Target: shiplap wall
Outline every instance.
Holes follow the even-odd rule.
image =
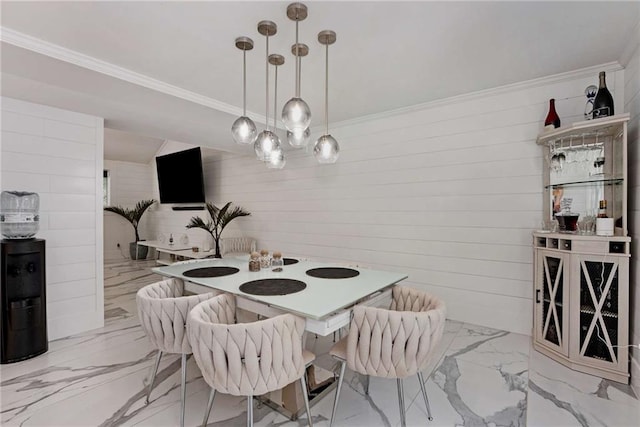
[[[240,233],[258,238],[259,247],[316,259],[404,272],[410,275],[405,284],[435,293],[446,300],[449,318],[526,334],[530,334],[532,325],[532,260],[531,231],[539,227],[542,216],[542,150],[535,143],[548,109],[548,100],[555,97],[557,110],[564,124],[583,120],[586,86],[597,83],[598,71],[606,69],[608,85],[615,97],[623,91],[624,79],[621,67],[610,64],[460,97],[414,108],[332,126],[331,132],[341,144],[340,160],[334,165],[318,165],[310,154],[289,152],[286,168],[279,171],[268,170],[252,157],[226,155],[222,160],[205,164],[206,174],[217,178],[206,184],[212,201],[219,203],[231,200],[250,211],[252,216],[243,220]]]
[[[103,326],[103,257],[102,246],[103,228],[102,207],[103,119],[3,97],[2,104],[1,184],[3,190],[18,190],[38,192],[40,197],[40,229],[36,237],[46,239],[46,275],[48,332],[50,340]]]
[[[110,204],[122,206],[128,208],[133,208],[138,201],[154,198],[154,184],[151,164],[144,164],[120,161],[105,160],[104,169],[109,171],[110,181]],[[113,213],[104,212],[104,258],[109,260],[129,258],[129,243],[135,241],[135,234],[132,225],[122,217]],[[151,240],[153,237],[149,229],[153,207],[140,219],[139,232],[141,239]]]
[[[635,50],[626,66],[625,72],[624,101],[625,99],[624,111],[630,113],[629,135],[628,139],[629,149],[629,175],[630,179],[629,188],[629,228],[632,239],[632,252],[630,278],[631,292],[630,296],[631,330],[630,344],[640,344],[640,263],[639,259],[640,223],[640,44],[636,38],[633,46]],[[637,347],[631,351],[631,367],[632,383],[639,394],[640,392],[640,351]],[[640,36],[640,30],[636,33]]]

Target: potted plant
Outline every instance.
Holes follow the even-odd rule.
[[[105,211],[116,213],[129,221],[133,227],[135,232],[135,241],[129,244],[131,260],[146,259],[148,251],[148,246],[138,246],[137,242],[141,240],[139,236],[138,228],[140,219],[148,208],[156,202],[153,198],[149,200],[145,200],[139,201],[133,209],[128,208],[124,208],[120,206],[109,206],[104,208]]]
[[[211,203],[207,202],[206,207],[210,215],[211,219],[205,223],[204,220],[199,217],[192,217],[186,228],[200,228],[208,232],[213,238],[215,245],[215,258],[222,258],[220,251],[220,247],[219,242],[221,234],[224,229],[235,218],[252,215],[240,207],[231,207],[232,201],[225,204],[222,208],[218,208]]]

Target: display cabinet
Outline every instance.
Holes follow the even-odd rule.
[[[561,233],[548,229],[533,232],[534,260],[534,328],[532,336],[534,349],[573,369],[628,384],[629,376],[628,340],[629,336],[629,266],[631,238],[627,236],[627,114],[579,123],[540,135],[538,142],[544,149],[545,169],[543,175],[545,224],[549,224],[557,210],[569,210],[580,218],[577,229]],[[593,226],[599,200],[607,200],[607,216],[615,220],[614,236],[597,236]]]

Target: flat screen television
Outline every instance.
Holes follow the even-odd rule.
[[[205,195],[201,152],[200,147],[196,148],[156,157],[156,161],[159,189],[160,203],[205,203]]]

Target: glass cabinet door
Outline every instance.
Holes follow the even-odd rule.
[[[565,269],[566,259],[564,255],[546,251],[540,251],[538,259],[536,286],[536,309],[535,332],[537,340],[546,346],[568,356],[568,339],[566,331],[568,330],[568,287],[565,282],[566,278]]]
[[[620,320],[620,314],[627,311],[626,307],[627,295],[621,295],[621,283],[625,283],[626,277],[621,277],[627,269],[621,269],[620,261],[627,262],[626,258],[599,256],[591,256],[581,255],[576,258],[573,273],[580,280],[572,302],[573,312],[572,316],[577,322],[577,332],[572,339],[572,353],[579,357],[604,366],[619,365],[627,361],[626,337],[622,343],[619,338],[626,336],[626,326]]]

